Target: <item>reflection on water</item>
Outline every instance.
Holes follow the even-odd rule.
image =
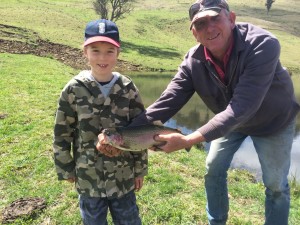
[[[235,168],[244,168],[256,174],[258,180],[261,180],[261,169],[258,158],[251,140],[250,138],[247,138],[239,150],[238,150],[233,159],[231,166]],[[289,172],[290,179],[296,179],[299,183],[300,181],[300,167],[299,163],[300,159],[300,137],[299,135],[295,137],[292,150],[291,157],[291,163],[290,174]]]
[[[247,137],[243,143],[240,148],[235,154],[231,164],[231,168],[245,169],[255,174],[258,181],[262,179],[261,168],[254,146],[250,137]],[[290,171],[289,175],[290,179],[295,179],[300,183],[300,163],[299,165],[300,159],[300,132],[295,136],[291,154],[291,164]],[[171,119],[164,124],[171,127],[178,128],[185,134],[188,134],[193,132],[195,130],[189,129],[185,126],[179,125],[175,119]],[[204,143],[205,149],[207,152],[209,149],[209,143]]]
[[[181,129],[182,132],[187,134],[192,132],[208,121],[213,115],[202,102],[199,97],[195,95],[191,99],[173,118],[165,124],[168,126]],[[131,77],[139,89],[145,105],[148,106],[156,100],[165,88],[171,79],[172,75],[151,74],[147,75],[132,75]],[[257,174],[257,178],[261,180],[261,170],[257,155],[253,146],[251,139],[247,138],[235,155],[230,167],[246,169]],[[291,160],[290,178],[295,179],[300,182],[300,114],[297,119],[296,130],[296,134],[294,140],[292,151]],[[297,98],[300,103],[300,75],[293,75],[292,79],[294,84]]]

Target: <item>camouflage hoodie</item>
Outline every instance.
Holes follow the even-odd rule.
[[[130,152],[125,152],[121,155],[117,157],[108,157],[97,151],[95,147],[97,142],[97,136],[103,128],[127,126],[132,120],[136,116],[141,113],[144,109],[138,90],[131,79],[120,74],[106,99],[101,92],[96,81],[88,79],[89,71],[83,71],[69,81],[62,91],[59,101],[55,121],[53,150],[54,148],[54,159],[59,180],[67,179],[72,177],[76,177],[76,187],[79,194],[92,197],[102,197],[115,198],[120,197],[125,194],[134,189],[134,178],[144,176],[147,174],[148,155],[146,150],[138,153]]]

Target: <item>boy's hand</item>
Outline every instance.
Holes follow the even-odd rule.
[[[113,157],[118,156],[123,152],[119,149],[107,144],[104,144],[104,140],[103,135],[102,133],[98,135],[98,142],[96,146],[97,150],[104,154],[105,155],[109,157]]]
[[[75,177],[73,177],[66,180],[67,181],[71,183],[74,183],[75,181]]]
[[[142,177],[136,177],[135,180],[135,191],[139,191],[142,187],[143,186],[143,182],[144,178]]]

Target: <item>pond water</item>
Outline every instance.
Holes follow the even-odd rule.
[[[173,118],[168,121],[165,125],[176,128],[179,128],[183,133],[187,134],[192,132],[208,121],[213,115],[206,107],[198,96],[194,95],[191,99]],[[144,103],[146,107],[155,101],[166,87],[174,74],[144,74],[129,74],[139,89]],[[235,155],[231,165],[232,168],[237,168],[246,169],[255,174],[258,180],[261,180],[261,170],[257,155],[253,146],[251,139],[247,138]],[[292,151],[291,160],[290,179],[294,179],[300,182],[300,114],[297,119],[296,130]],[[300,102],[300,75],[294,75],[292,77],[298,102]],[[207,149],[210,143],[205,143]]]

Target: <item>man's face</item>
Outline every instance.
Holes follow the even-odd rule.
[[[211,53],[216,57],[224,55],[230,43],[230,39],[232,36],[232,31],[235,25],[235,16],[234,12],[228,12],[224,9],[222,9],[218,16],[209,16],[201,18],[194,23],[192,30],[193,34],[198,42],[199,42],[207,48],[208,48]]]

